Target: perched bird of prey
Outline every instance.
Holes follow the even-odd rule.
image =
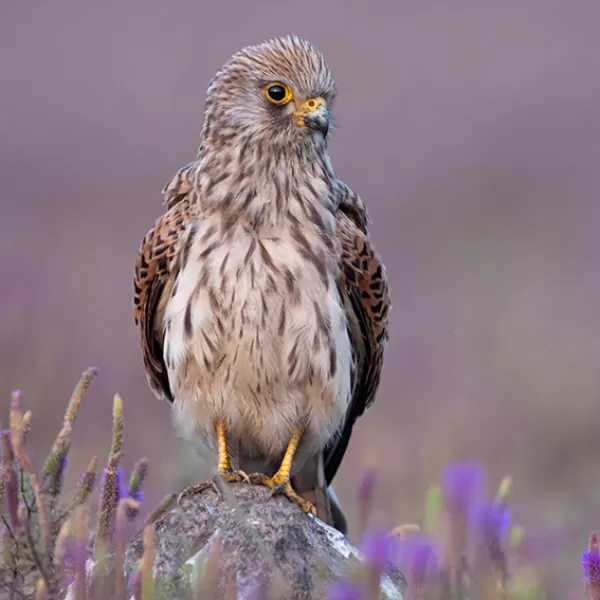
[[[310,42],[290,34],[239,50],[216,74],[208,88],[201,141],[196,160],[181,169],[163,191],[167,209],[143,239],[135,267],[134,309],[148,382],[155,395],[173,404],[175,424],[185,438],[218,455],[218,473],[228,481],[265,485],[345,532],[345,520],[329,489],[346,450],[355,421],[373,401],[378,387],[388,332],[389,293],[385,269],[369,237],[367,211],[360,197],[336,177],[326,149],[330,135],[330,114],[335,95],[335,80],[322,54]],[[185,491],[190,494],[205,488],[203,484]]]

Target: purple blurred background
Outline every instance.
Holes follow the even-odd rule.
[[[146,385],[132,313],[132,269],[140,240],[162,209],[160,189],[178,168],[196,156],[205,91],[212,73],[239,47],[290,31],[309,37],[325,54],[338,81],[337,128],[330,150],[338,175],[361,194],[371,209],[373,235],[388,267],[394,302],[390,345],[379,400],[358,425],[336,485],[352,519],[356,473],[359,466],[377,464],[383,471],[377,506],[397,522],[415,522],[421,518],[423,494],[448,459],[471,454],[489,465],[491,486],[507,471],[514,476],[516,514],[533,537],[543,530],[560,541],[548,566],[560,589],[578,581],[577,554],[600,516],[600,490],[597,465],[600,454],[600,269],[600,4],[595,0],[509,2],[344,1],[288,3],[265,0],[204,3],[187,1],[21,2],[6,0],[0,9],[0,337],[0,380],[7,401],[11,387],[21,387],[34,414],[34,446],[39,461],[59,427],[66,401],[82,369],[95,364],[102,370],[79,414],[68,482],[73,483],[92,455],[108,453],[112,393],[121,392],[126,406],[126,466],[143,454],[151,459],[150,502],[176,486],[202,480],[209,472],[186,455],[170,424],[169,408],[153,398]]]

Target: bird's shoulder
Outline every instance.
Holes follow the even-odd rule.
[[[178,252],[182,238],[188,224],[195,214],[195,204],[190,194],[191,190],[192,165],[187,165],[176,173],[163,190],[166,209],[143,238],[139,248],[134,268],[133,295],[134,320],[139,329],[144,363],[150,387],[157,396],[172,400],[163,354],[163,320],[167,302],[173,288],[179,268]]]

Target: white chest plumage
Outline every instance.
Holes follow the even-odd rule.
[[[224,420],[232,443],[231,455],[242,462],[259,457],[274,461],[281,458],[294,428],[303,428],[304,432],[296,463],[300,468],[303,456],[323,447],[340,425],[350,400],[351,350],[345,315],[337,285],[339,254],[330,234],[335,231],[334,217],[330,212],[317,224],[296,218],[286,219],[274,230],[249,228],[241,219],[224,224],[223,215],[213,212],[194,221],[182,245],[182,266],[175,289],[166,309],[164,354],[174,398],[176,422],[185,438],[214,448],[215,421]]]

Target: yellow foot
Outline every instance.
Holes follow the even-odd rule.
[[[283,495],[291,502],[298,505],[306,513],[316,516],[316,510],[312,503],[305,500],[298,494],[294,490],[290,482],[290,477],[278,472],[272,478],[260,473],[250,474],[250,482],[254,485],[264,485],[272,490],[272,496],[279,495]]]
[[[220,498],[221,496],[221,492],[218,483],[217,483],[220,477],[229,483],[240,483],[242,482],[251,483],[251,481],[247,474],[241,470],[235,471],[230,468],[226,468],[224,469],[220,469],[217,474],[210,480],[184,489],[178,496],[178,504],[180,504],[183,498],[200,494],[208,489],[213,489]]]
[[[231,483],[238,483],[245,482],[250,484],[251,482],[250,478],[244,471],[240,470],[234,470],[230,468],[224,468],[226,469],[219,470],[218,473],[226,482]]]

